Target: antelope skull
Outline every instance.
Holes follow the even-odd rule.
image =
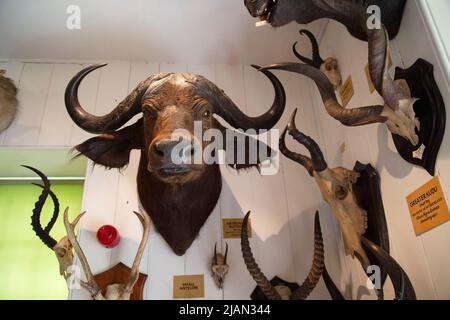
[[[347,255],[356,256],[361,262],[365,269],[370,265],[369,260],[361,244],[361,237],[365,232],[367,228],[367,212],[359,207],[353,190],[353,186],[357,181],[359,174],[353,171],[340,167],[332,169],[329,168],[319,147],[315,141],[298,130],[295,124],[295,119],[297,110],[295,110],[288,125],[281,135],[279,144],[280,150],[285,156],[298,163],[304,166],[315,180],[321,192],[323,199],[329,204],[339,223],[343,235],[346,252]],[[285,141],[287,132],[298,142],[307,148],[312,158],[290,151],[286,146]]]
[[[313,67],[320,70],[328,79],[332,85],[335,90],[341,85],[342,79],[337,59],[330,57],[324,60],[322,58],[320,54],[318,42],[312,33],[307,30],[303,29],[299,31],[301,35],[305,35],[309,38],[312,45],[312,59],[307,58],[302,55],[297,51],[296,47],[298,42],[295,42],[293,46],[293,51],[296,57],[304,63]]]
[[[17,89],[12,80],[4,76],[6,70],[0,70],[0,133],[8,128],[14,119],[17,112],[17,108],[18,102],[16,97],[17,93]]]
[[[217,253],[217,244],[216,242],[214,249],[214,255],[211,261],[211,270],[212,276],[218,288],[222,289],[225,277],[229,270],[229,267],[227,263],[228,248],[228,244],[226,242],[226,246],[225,255],[221,253]]]

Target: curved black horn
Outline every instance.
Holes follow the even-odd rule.
[[[52,229],[58,218],[60,210],[60,206],[59,201],[57,197],[52,190],[49,190],[49,194],[52,199],[54,206],[53,214],[51,219],[47,225],[44,229],[44,232],[48,234],[50,233]],[[43,189],[45,189],[45,186],[39,184],[33,183],[33,185],[37,186]]]
[[[361,237],[361,241],[364,247],[375,255],[379,261],[381,265],[380,267],[385,269],[392,282],[395,292],[395,299],[400,300],[416,300],[416,296],[415,291],[409,278],[405,271],[401,267],[390,255],[381,248],[369,240],[364,237]]]
[[[301,132],[296,128],[295,121],[297,110],[296,108],[292,115],[289,123],[287,127],[287,130],[292,137],[298,142],[303,145],[307,148],[311,155],[311,159],[313,170],[317,172],[321,172],[327,169],[328,166],[325,160],[322,152],[316,142],[310,137],[306,135]]]
[[[214,248],[214,259],[213,257],[214,261],[214,265],[217,265],[217,253],[216,249],[217,245],[217,243],[216,241]]]
[[[334,300],[346,300],[342,294],[333,281],[326,268],[324,266],[323,275],[324,282],[329,293],[333,301]]]
[[[224,258],[224,264],[227,264],[227,260],[228,250],[228,244],[226,241],[226,248]]]
[[[302,35],[306,35],[310,40],[312,47],[312,60],[309,59],[301,55],[296,49],[297,41],[293,46],[293,51],[297,58],[301,60],[303,62],[307,64],[315,67],[319,69],[324,62],[324,61],[320,55],[320,52],[318,43],[315,37],[310,31],[303,29],[298,32]]]
[[[312,162],[310,158],[301,154],[293,152],[287,148],[285,140],[288,129],[287,126],[283,131],[280,137],[279,144],[279,149],[283,155],[305,167],[310,175],[311,176],[313,176],[314,172],[313,166]]]
[[[66,108],[71,118],[79,127],[88,132],[96,134],[110,132],[117,130],[135,115],[141,112],[141,98],[146,91],[151,81],[151,77],[143,81],[121,102],[117,105],[115,109],[108,114],[103,116],[94,116],[83,109],[78,99],[78,89],[82,80],[91,72],[106,65],[105,63],[101,65],[94,65],[85,68],[76,74],[70,81],[66,88],[65,95],[65,102]]]
[[[40,223],[40,217],[43,207],[48,196],[50,192],[50,183],[46,176],[41,172],[37,169],[29,166],[22,165],[22,167],[25,167],[39,175],[42,180],[44,184],[44,188],[35,205],[31,219],[31,224],[36,234],[46,246],[53,250],[54,247],[57,243],[57,241],[44,231]]]
[[[307,277],[301,286],[292,293],[291,300],[305,300],[311,293],[317,285],[322,275],[324,268],[324,247],[322,234],[319,215],[319,211],[316,211],[314,225],[314,251],[313,262],[309,273]]]
[[[309,65],[297,63],[282,63],[264,67],[260,70],[282,70],[302,74],[312,79],[315,83],[319,91],[327,112],[334,118],[347,126],[357,126],[375,123],[384,123],[388,118],[381,116],[384,106],[380,105],[362,107],[358,108],[345,108],[340,105],[337,99],[332,85],[326,76],[319,70]]]
[[[248,226],[248,221],[250,214],[250,210],[246,215],[244,219],[242,224],[241,235],[241,248],[245,264],[252,277],[264,294],[268,300],[281,300],[281,297],[271,284],[264,274],[259,268],[255,260],[251,250],[248,238],[248,234],[247,230]]]
[[[214,84],[208,80],[202,77],[199,77],[192,83],[205,98],[212,102],[214,108],[214,112],[221,117],[236,129],[249,130],[247,129],[264,130],[268,130],[274,127],[281,117],[284,111],[286,103],[286,96],[284,88],[278,78],[273,74],[266,70],[261,71],[271,82],[275,91],[275,97],[272,105],[270,109],[262,115],[255,117],[250,117],[244,114],[226,94]],[[258,69],[261,67],[252,65],[253,68]]]

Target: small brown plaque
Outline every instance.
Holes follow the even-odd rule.
[[[240,239],[242,227],[243,219],[223,219],[223,235],[224,239]],[[252,237],[251,228],[251,219],[249,219],[248,222],[248,237],[250,238]]]
[[[438,177],[434,177],[434,178],[411,194],[407,198],[408,206],[413,224],[414,229],[417,236],[422,234],[450,220],[450,215],[447,203]]]
[[[341,98],[343,107],[345,108],[348,104],[354,95],[354,89],[351,75],[350,75],[345,82],[341,88],[340,91]]]
[[[173,299],[192,298],[205,298],[204,283],[204,275],[182,275],[178,276],[173,276]]]

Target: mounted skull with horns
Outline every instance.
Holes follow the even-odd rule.
[[[319,147],[315,141],[298,130],[295,124],[295,118],[297,110],[295,110],[288,125],[281,135],[279,145],[280,151],[287,157],[305,167],[310,175],[314,178],[318,186],[325,201],[329,204],[339,223],[342,233],[347,254],[353,257],[356,255],[365,270],[370,265],[369,260],[361,244],[361,236],[366,232],[367,226],[367,212],[359,206],[352,188],[359,176],[358,173],[341,167],[333,169],[329,168]],[[312,158],[290,151],[287,147],[285,141],[287,132],[298,142],[307,148]]]
[[[221,89],[202,76],[190,74],[165,73],[154,75],[143,81],[112,111],[104,116],[94,116],[84,110],[78,101],[78,87],[85,76],[103,65],[94,65],[79,72],[68,84],[65,95],[65,102],[69,115],[78,126],[91,133],[101,134],[75,147],[78,152],[86,156],[98,164],[111,168],[122,168],[128,164],[131,149],[141,150],[141,155],[137,178],[138,195],[145,211],[149,214],[157,230],[177,255],[183,255],[194,240],[202,226],[216,205],[221,191],[221,175],[218,163],[209,164],[205,162],[204,157],[199,162],[191,163],[173,161],[174,155],[188,156],[197,153],[199,145],[203,151],[209,144],[196,138],[194,132],[194,122],[201,122],[202,135],[209,129],[215,128],[221,131],[226,138],[226,129],[212,115],[218,115],[234,128],[242,129],[269,130],[276,124],[282,115],[285,107],[285,92],[281,82],[271,73],[267,71],[262,72],[271,82],[275,90],[274,102],[267,112],[257,117],[250,117],[244,114]],[[250,157],[247,152],[245,161],[241,164],[239,160],[229,165],[236,169],[259,167],[261,160],[248,161]],[[125,124],[135,115],[140,113],[144,116],[130,126],[120,129]],[[242,135],[247,147],[252,137]],[[236,148],[233,140],[232,147]]]
[[[301,286],[294,284],[295,288],[294,290],[290,289],[294,286],[289,286],[287,282],[281,280],[279,285],[272,285],[273,281],[269,281],[261,270],[256,262],[252,252],[248,238],[248,223],[250,212],[248,212],[244,218],[241,230],[241,248],[244,261],[247,268],[250,274],[267,300],[306,300],[317,285],[324,269],[324,248],[319,215],[317,211],[315,215],[314,230],[314,249],[313,262],[309,274]]]
[[[415,115],[413,107],[417,99],[413,98],[405,81],[394,81],[389,74],[389,43],[386,31],[384,27],[380,29],[368,30],[369,42],[369,69],[371,78],[377,91],[384,99],[384,105],[379,105],[355,108],[345,108],[339,104],[332,85],[325,75],[314,67],[308,65],[296,63],[284,63],[271,65],[261,69],[264,70],[283,70],[305,75],[314,81],[319,91],[325,107],[328,113],[343,124],[347,126],[358,126],[376,123],[385,123],[391,132],[402,137],[410,142],[414,146],[418,145],[419,139],[415,128],[420,128],[420,124]]]
[[[228,249],[228,243],[226,243],[226,246],[225,255],[221,254],[222,253],[217,253],[217,242],[214,247],[214,253],[213,257],[211,261],[211,273],[215,283],[220,290],[221,288],[222,290],[225,277],[229,270],[229,267],[227,263]]]
[[[299,31],[301,35],[306,35],[310,39],[312,46],[312,59],[307,58],[302,55],[297,51],[296,47],[298,42],[295,42],[292,49],[296,57],[306,64],[318,69],[325,74],[335,90],[341,85],[342,79],[339,68],[337,59],[330,57],[325,60],[323,60],[320,54],[318,42],[312,33],[307,30],[303,29]]]

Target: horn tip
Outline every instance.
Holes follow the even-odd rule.
[[[289,132],[290,132],[296,129],[295,120],[296,120],[297,110],[298,110],[296,107],[292,114],[288,125],[287,128]]]

